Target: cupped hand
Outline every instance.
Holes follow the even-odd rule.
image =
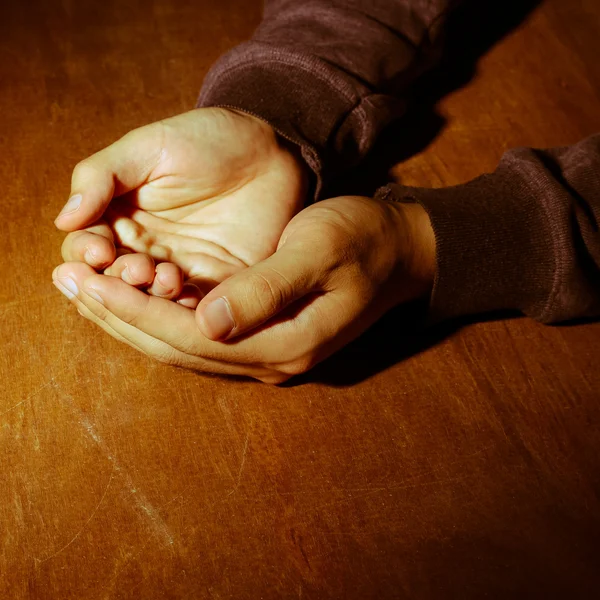
[[[233,275],[208,293],[195,311],[162,298],[152,297],[116,278],[97,274],[86,264],[68,262],[53,272],[54,283],[76,305],[80,312],[116,338],[161,361],[205,372],[245,375],[270,383],[280,383],[292,376],[304,372],[355,338],[395,305],[428,294],[433,282],[435,267],[435,241],[427,213],[417,204],[392,204],[361,197],[342,197],[324,201],[304,209],[285,227],[275,253],[255,265]]]
[[[290,146],[280,140],[269,125],[252,116],[220,108],[198,109],[134,130],[115,143],[79,163],[73,171],[71,198],[55,222],[58,228],[68,232],[62,250],[64,261],[83,261],[99,272],[111,266],[123,251],[145,254],[158,263],[171,263],[180,268],[185,278],[196,285],[205,293],[232,274],[271,255],[275,249],[285,226],[304,204],[306,189],[306,168]],[[125,259],[131,268],[127,270],[118,265],[106,274],[124,274],[124,282],[132,271],[138,270],[143,281],[128,281],[134,285],[150,285],[149,293],[157,291],[152,281],[146,282],[148,259],[138,256]],[[157,290],[164,297],[175,297],[173,290],[180,288],[181,273],[170,267],[160,267],[165,284]]]

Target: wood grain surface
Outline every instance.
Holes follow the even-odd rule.
[[[199,375],[158,364],[111,339],[77,314],[51,285],[50,271],[60,262],[61,235],[51,223],[68,195],[70,172],[75,163],[132,128],[191,108],[208,67],[227,49],[248,37],[260,19],[261,2],[236,0],[35,0],[0,4],[0,172],[1,176],[0,397],[0,599],[392,598],[419,599],[600,598],[600,323],[550,327],[522,318],[451,324],[422,332],[401,315],[391,315],[359,341],[294,384],[278,388],[252,382]],[[385,136],[381,147],[397,162],[392,175],[411,185],[452,185],[494,168],[504,150],[515,145],[563,145],[600,130],[600,4],[595,0],[548,0],[511,17],[502,2],[486,25],[455,35],[455,62],[426,83],[427,98],[411,120]]]

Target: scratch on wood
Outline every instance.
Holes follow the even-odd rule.
[[[112,481],[115,470],[114,464],[110,475],[109,480],[99,501],[86,522],[72,539],[58,550],[49,556],[43,559],[36,559],[38,565],[43,563],[53,558],[65,550],[75,542],[93,519],[105,498]]]
[[[27,303],[39,302],[44,301],[48,298],[55,295],[54,291],[49,293],[40,295],[22,299],[3,302],[4,303],[0,303],[0,308],[5,309],[1,314],[2,317],[11,307],[19,307]]]
[[[120,573],[125,569],[138,557],[139,557],[148,545],[150,540],[147,540],[135,554],[131,554],[126,558],[125,562],[120,565],[114,572],[112,577],[110,580],[100,591],[101,592],[105,591],[108,588],[113,586]]]
[[[45,389],[50,386],[54,386],[56,377],[60,376],[64,372],[71,366],[69,365],[60,370],[56,373],[51,375],[48,381],[39,388],[30,394],[24,399],[11,407],[0,413],[0,417],[5,415],[31,400],[41,393]],[[99,336],[101,332],[93,336],[93,337],[90,341],[76,356],[71,359],[71,363],[75,361],[89,349],[95,338]]]
[[[43,385],[39,388],[30,394],[24,399],[11,407],[5,410],[4,412],[0,413],[0,417],[5,415],[31,400],[45,389],[53,384],[55,378],[51,377],[49,381],[48,381]]]
[[[228,495],[232,495],[239,487],[243,470],[245,465],[246,458],[248,447],[249,441],[249,437],[250,433],[248,431],[246,437],[242,454],[242,458],[236,482],[234,488],[230,491]]]
[[[62,389],[55,382],[55,388],[60,389],[63,398],[69,405],[72,410],[77,416],[80,424],[91,438],[100,448],[108,459],[113,465],[113,470],[123,478],[126,487],[131,494],[139,514],[145,515],[151,526],[153,533],[164,543],[169,546],[173,546],[174,540],[167,526],[156,509],[151,504],[146,497],[137,487],[131,477],[121,465],[106,443],[98,433],[92,423],[81,409],[78,408],[74,402],[72,396]]]
[[[158,507],[158,510],[161,510],[168,506],[174,502],[184,497],[185,492],[192,486],[188,485],[184,489],[181,493],[177,495]]]
[[[417,474],[395,484],[356,488],[341,488],[331,489],[331,492],[345,493],[364,492],[360,494],[339,499],[317,506],[318,510],[329,506],[338,505],[342,503],[364,498],[382,492],[395,492],[413,488],[441,485],[449,483],[456,483],[474,477],[476,473],[468,473],[460,477],[451,477],[444,479],[435,479],[428,482],[416,481],[440,472],[442,467],[435,469],[431,469],[422,473]],[[462,463],[479,456],[496,445],[492,443],[469,454],[460,457],[444,466],[446,467]]]

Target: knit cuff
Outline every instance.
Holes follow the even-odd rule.
[[[508,177],[501,166],[496,172],[482,176],[466,184],[440,189],[415,188],[392,184],[378,191],[380,199],[420,203],[430,217],[436,240],[436,275],[430,302],[429,320],[435,322],[454,317],[485,313],[498,310],[515,309],[542,320],[547,301],[552,289],[554,266],[551,237],[537,201],[525,180],[514,173]]]
[[[359,161],[371,147],[383,124],[402,112],[402,103],[390,103],[390,98],[371,93],[368,88],[326,62],[314,56],[259,42],[253,41],[237,47],[222,57],[212,68],[206,78],[197,103],[198,107],[217,106],[236,109],[258,117],[269,123],[280,135],[300,147],[302,156],[317,178],[317,197],[322,183]]]

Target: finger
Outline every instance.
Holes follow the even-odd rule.
[[[162,341],[152,338],[146,334],[124,323],[113,317],[111,325],[111,318],[101,318],[103,309],[102,305],[95,299],[80,293],[81,282],[96,273],[90,267],[82,263],[66,263],[56,268],[52,275],[54,284],[60,292],[68,298],[76,307],[80,314],[100,327],[115,339],[128,345],[133,348],[157,359],[179,365],[193,367],[192,365],[186,364],[188,357],[184,354],[177,351]],[[87,304],[82,302],[78,296],[86,298]],[[118,323],[116,329],[114,323]]]
[[[285,312],[259,330],[229,343],[214,342],[204,336],[195,324],[194,311],[167,300],[150,296],[116,278],[96,274],[84,278],[80,274],[81,267],[90,268],[80,263],[67,263],[58,269],[60,277],[73,277],[73,291],[70,295],[73,302],[81,302],[116,332],[148,354],[159,360],[205,372],[250,376],[268,383],[279,383],[300,372],[304,371],[322,357],[309,353],[327,338],[327,332],[331,327],[331,319],[323,319],[322,315],[331,313],[322,304],[327,301],[327,294],[320,296],[296,316],[286,319]],[[339,312],[337,302],[332,307]]]
[[[183,288],[176,301],[183,306],[187,307],[195,310],[204,295],[197,286],[188,282],[189,283],[184,284]]]
[[[115,331],[106,323],[97,318],[88,308],[75,297],[70,300],[76,307],[79,314],[88,320],[100,327],[115,339],[135,349],[139,350],[139,348]],[[60,281],[54,279],[53,283],[61,293],[65,294],[65,289]]]
[[[183,288],[183,274],[180,268],[176,265],[172,263],[161,263],[156,266],[154,279],[147,291],[151,295],[168,299],[179,298]]]
[[[187,281],[197,287],[200,291],[203,297],[225,280],[244,269],[248,267],[244,263],[232,264],[226,261],[210,256],[200,254],[196,255],[183,256],[183,267],[185,273],[186,269],[186,261],[189,266]]]
[[[111,145],[79,163],[73,171],[71,185],[71,197],[55,221],[56,227],[67,232],[83,228],[100,218],[112,199],[139,186],[146,181],[161,159],[162,137],[162,128],[159,122],[133,131]]]
[[[146,287],[153,283],[155,276],[155,269],[154,260],[149,256],[145,254],[124,254],[116,259],[113,264],[104,271],[104,274],[113,277],[122,279],[126,283],[138,287]]]
[[[163,341],[180,351],[187,352],[194,346],[198,345],[201,350],[211,344],[207,340],[203,343],[202,337],[195,323],[194,311],[162,298],[151,296],[126,284],[120,279],[98,275],[92,275],[81,281],[77,281],[78,288],[96,300],[101,299],[105,309],[123,322],[136,328],[152,337]],[[210,352],[200,351],[200,355],[210,357]],[[80,298],[85,301],[81,293]]]
[[[210,373],[250,376],[268,382],[280,381],[282,376],[271,369],[260,366],[239,364],[234,361],[226,362],[211,358],[210,345],[220,351],[219,345],[204,339],[195,324],[194,311],[167,300],[150,296],[116,278],[97,274],[88,266],[81,263],[66,263],[54,269],[53,278],[59,288],[77,307],[83,315],[91,319],[109,333],[141,351],[163,362]]]
[[[75,261],[78,262],[85,262],[94,268],[99,270],[107,267],[115,260],[116,254],[111,228],[105,223],[99,222],[94,225],[84,230],[69,233],[65,238],[62,245],[61,251],[63,259],[67,262]]]
[[[319,263],[315,264],[314,255],[301,248],[283,246],[269,258],[230,277],[206,295],[198,307],[196,313],[196,320],[200,329],[209,339],[216,340],[230,339],[259,326],[283,310],[286,306],[312,292],[321,290],[318,286],[320,280]]]
[[[162,220],[134,207],[121,205],[121,198],[107,210],[105,216],[114,232],[117,244],[136,252],[150,255],[158,262],[172,262],[173,256],[177,256],[177,263],[188,280],[193,283],[205,294],[227,278],[247,266],[244,262],[233,256],[214,242],[202,239],[201,235],[206,235],[211,231],[207,228],[185,229],[184,235],[172,233]],[[148,231],[160,232],[160,236]],[[113,206],[120,208],[113,212]]]

